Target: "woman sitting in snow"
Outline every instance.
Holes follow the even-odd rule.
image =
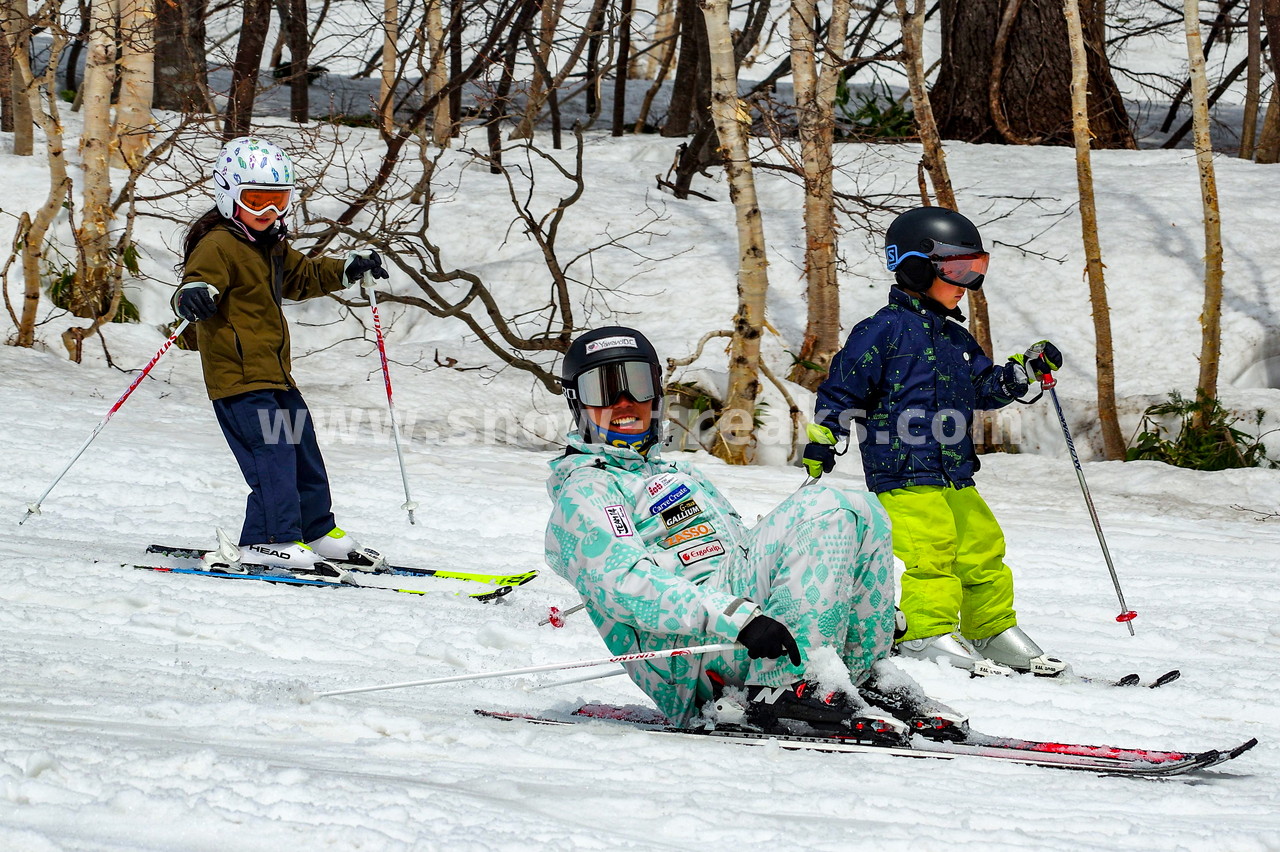
[[[909,728],[938,737],[963,737],[966,719],[923,695],[918,686],[887,661],[895,625],[891,537],[887,515],[873,495],[814,485],[803,486],[748,531],[729,502],[693,467],[660,459],[661,373],[657,353],[640,331],[608,326],[579,336],[564,357],[561,382],[576,425],[564,455],[552,461],[548,488],[555,505],[546,532],[546,562],[574,585],[607,646],[615,655],[736,640],[742,647],[731,652],[645,661],[626,666],[631,678],[676,725],[689,726],[698,718],[772,733],[833,734],[890,742],[905,742]]]

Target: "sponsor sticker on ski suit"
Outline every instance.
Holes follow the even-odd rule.
[[[695,500],[689,499],[661,512],[661,518],[666,528],[670,529],[696,517],[703,511]]]
[[[715,530],[711,523],[701,522],[678,532],[664,539],[660,543],[664,548],[669,548],[700,538],[714,534]]]
[[[667,473],[658,476],[651,479],[646,482],[646,490],[649,497],[654,497],[659,494],[677,478],[674,474]]]
[[[682,484],[649,506],[649,515],[656,515],[673,506],[686,498],[690,495],[690,490],[688,486]]]
[[[634,536],[635,530],[627,511],[622,505],[610,505],[604,507],[604,512],[609,523],[609,527],[615,537],[620,538]]]
[[[690,565],[705,559],[725,554],[725,548],[717,538],[712,541],[696,544],[676,552],[684,565]]]

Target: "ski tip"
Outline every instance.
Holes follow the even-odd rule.
[[[1181,675],[1181,671],[1176,669],[1167,672],[1159,676],[1148,688],[1158,688],[1179,679]]]
[[[1129,687],[1138,685],[1141,679],[1140,674],[1132,673],[1124,676],[1115,681],[1114,685],[1120,687]]]

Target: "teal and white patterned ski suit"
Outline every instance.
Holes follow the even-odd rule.
[[[825,645],[835,647],[855,685],[864,680],[872,664],[889,653],[894,627],[893,559],[889,521],[875,495],[812,484],[800,488],[748,531],[734,508],[700,472],[686,464],[663,461],[656,446],[645,456],[629,449],[584,443],[574,431],[565,455],[552,461],[548,489],[554,505],[545,536],[547,565],[573,584],[613,655],[735,640],[746,622],[760,611],[789,627],[807,663],[809,650]],[[785,658],[751,660],[744,649],[719,654],[651,660],[627,665],[629,677],[678,725],[687,725],[713,695],[705,672],[713,671],[729,685],[758,684],[783,687],[805,676]]]

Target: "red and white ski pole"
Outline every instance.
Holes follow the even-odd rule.
[[[41,504],[86,450],[112,417],[122,406],[136,388],[146,377],[160,359],[188,326],[190,321],[182,319],[165,342],[101,420],[70,461],[36,501],[28,504],[26,513],[19,522],[21,526],[30,516],[41,514]]]
[[[633,653],[607,658],[548,664],[494,672],[450,676],[439,678],[383,685],[328,691],[314,694],[315,699],[334,696],[430,685],[487,679],[550,671],[643,661],[662,658],[700,655],[740,649],[741,645],[735,642],[722,643]]]
[[[1136,612],[1128,609],[1118,577],[1097,514],[1069,428],[1055,390],[1056,381],[1050,372],[1044,372],[1041,381],[1042,388],[1048,391],[1056,411],[1087,507],[1091,519],[1122,610],[1115,621],[1125,623],[1131,636],[1136,634],[1132,623],[1137,616]]]
[[[401,444],[398,424],[395,413],[388,361],[386,355],[384,338],[381,327],[374,284],[371,274],[367,271],[364,275],[364,284],[369,301],[384,380],[392,429],[405,497],[405,502],[400,507],[407,512],[410,525],[415,524],[414,511],[419,505],[412,500]]]

